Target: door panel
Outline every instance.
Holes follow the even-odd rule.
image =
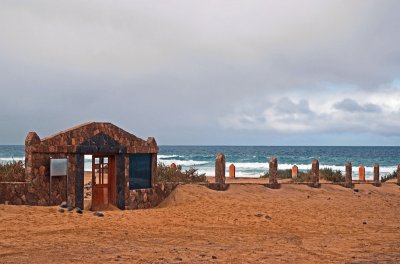
[[[116,186],[115,181],[115,157],[111,156],[93,155],[92,160],[92,210],[106,210],[110,203],[114,205],[116,200],[115,193]]]

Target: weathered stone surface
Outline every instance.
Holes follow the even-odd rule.
[[[276,157],[272,157],[269,162],[269,181],[265,186],[272,189],[278,189],[281,187],[279,183],[278,182],[277,176],[278,170],[278,161]]]
[[[230,185],[229,184],[221,183],[208,183],[207,186],[210,189],[217,191],[226,191],[229,187]]]
[[[278,164],[278,161],[276,157],[272,157],[269,162],[269,183],[275,183],[279,182],[277,180]]]
[[[129,190],[129,197],[127,202],[125,206],[125,209],[133,210],[138,209],[142,209],[155,207],[159,205],[165,198],[169,196],[171,192],[175,189],[178,184],[176,183],[158,183],[160,184],[155,184],[153,188],[147,189]]]
[[[220,153],[218,154],[217,155],[215,161],[215,183],[224,184],[225,184],[225,158],[224,154]]]
[[[346,162],[345,167],[346,172],[345,177],[345,181],[343,185],[344,187],[348,188],[352,188],[354,186],[352,182],[352,166],[351,162]]]
[[[312,161],[311,176],[311,181],[309,185],[310,186],[316,188],[320,187],[319,178],[319,161],[315,159]]]
[[[381,186],[380,177],[380,175],[379,164],[377,163],[374,164],[373,184],[378,187]]]

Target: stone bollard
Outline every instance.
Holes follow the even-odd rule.
[[[297,178],[298,176],[298,166],[297,165],[293,165],[292,170],[292,178]]]
[[[213,183],[207,183],[207,187],[213,190],[220,191],[224,191],[228,189],[229,188],[229,184],[225,184],[225,158],[224,154],[220,153],[218,153],[215,160],[215,182]]]
[[[345,167],[346,172],[345,177],[345,182],[343,186],[347,188],[351,188],[353,187],[352,178],[352,166],[351,162],[346,162]]]
[[[273,189],[279,189],[280,187],[280,183],[279,185],[277,177],[278,169],[278,161],[276,157],[272,157],[270,161],[269,162],[269,182],[266,186]]]
[[[229,176],[231,179],[235,179],[235,165],[233,164],[231,164],[229,168]]]
[[[359,168],[359,181],[365,181],[365,168],[362,164]]]
[[[397,167],[397,185],[399,185],[400,187],[400,163]]]
[[[272,157],[270,161],[269,162],[269,183],[277,183],[277,178],[278,162],[276,157]]]
[[[312,161],[311,176],[311,183],[309,185],[312,187],[318,188],[320,187],[319,178],[319,161],[315,159]]]
[[[215,162],[215,183],[221,184],[225,184],[225,158],[224,154],[220,153],[218,154],[217,154]]]
[[[379,169],[379,165],[380,164],[376,163],[374,165],[373,185],[377,187],[381,186]]]

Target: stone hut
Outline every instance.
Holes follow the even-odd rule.
[[[42,139],[34,132],[28,132],[25,143],[25,151],[26,183],[15,192],[23,197],[22,204],[43,205],[57,205],[66,200],[70,206],[84,208],[85,201],[84,188],[92,188],[91,203],[91,210],[101,210],[110,206],[114,206],[120,209],[127,209],[146,208],[155,206],[172,191],[176,185],[161,184],[157,185],[154,181],[157,173],[157,161],[158,145],[153,137],[143,140],[110,123],[90,122],[77,126]],[[50,168],[55,159],[65,162],[66,177],[50,177]],[[91,172],[86,172],[86,177],[90,180],[84,187],[85,177],[84,167],[85,155],[92,155],[92,161]],[[5,192],[0,200],[12,200],[10,192]],[[2,186],[6,191],[10,186]]]

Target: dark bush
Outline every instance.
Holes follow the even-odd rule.
[[[396,179],[397,177],[397,172],[395,171],[391,172],[393,173],[389,173],[383,176],[382,175],[381,182],[385,182],[392,179]]]
[[[188,170],[182,171],[182,166],[176,166],[175,168],[168,166],[163,163],[158,163],[157,171],[157,175],[156,182],[176,182],[191,183],[206,182],[207,180],[205,174],[200,174],[198,173],[198,169],[192,168]]]
[[[0,182],[17,182],[24,181],[25,169],[23,165],[22,161],[12,161],[10,162],[4,163],[0,163]]]

